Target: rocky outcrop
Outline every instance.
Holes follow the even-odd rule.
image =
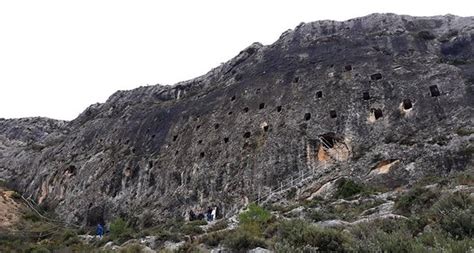
[[[374,185],[396,188],[428,175],[442,176],[472,166],[472,107],[474,99],[474,18],[453,16],[415,17],[386,14],[375,14],[342,22],[320,21],[304,24],[284,33],[274,44],[266,46],[256,43],[242,51],[235,58],[200,77],[171,86],[154,85],[115,93],[105,103],[92,105],[73,121],[65,122],[43,119],[0,120],[0,177],[22,193],[55,210],[63,219],[80,224],[92,224],[118,216],[126,216],[137,224],[156,222],[169,216],[184,215],[187,209],[217,205],[222,215],[230,215],[248,201],[259,191],[271,188],[287,177],[311,168],[319,168],[325,179],[350,176]]]

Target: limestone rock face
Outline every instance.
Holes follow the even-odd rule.
[[[274,44],[266,46],[256,43],[243,50],[234,58],[200,77],[171,86],[149,86],[115,93],[105,103],[92,105],[73,121],[65,122],[39,118],[0,120],[0,177],[26,196],[52,208],[65,220],[79,224],[92,224],[123,215],[141,225],[176,215],[184,215],[187,209],[217,205],[221,214],[231,215],[260,191],[276,186],[281,180],[305,170],[317,168],[324,178],[353,177],[371,184],[394,188],[402,186],[429,175],[441,176],[472,166],[472,106],[474,102],[474,18],[452,16],[414,17],[391,14],[374,14],[342,22],[320,21],[303,24],[283,34]]]

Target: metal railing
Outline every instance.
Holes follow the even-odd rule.
[[[265,187],[263,190],[260,186],[257,192],[249,197],[249,201],[254,201],[259,204],[263,204],[270,200],[274,196],[279,195],[286,192],[296,186],[301,187],[313,179],[318,176],[322,176],[322,169],[327,167],[327,164],[321,163],[316,166],[312,166],[304,170],[301,170],[297,173],[293,174],[289,177],[278,182],[276,186],[272,187]],[[331,152],[334,146],[332,143],[322,136],[319,136],[322,148],[327,152],[329,156],[337,162],[340,158],[338,153]]]
[[[279,195],[291,189],[296,186],[302,187],[308,182],[312,180],[315,176],[322,176],[321,169],[326,167],[325,163],[320,165],[312,167],[308,169],[299,171],[299,172],[294,174],[288,178],[282,180],[278,182],[276,186],[267,188],[264,190],[261,188],[259,188],[258,192],[249,198],[259,204],[265,203],[269,200],[274,196]]]

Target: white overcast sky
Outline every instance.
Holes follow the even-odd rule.
[[[452,14],[463,16],[474,16],[474,1],[445,0],[441,1],[393,0],[388,1],[378,0],[364,1],[360,0],[286,1],[269,0],[209,1],[203,0],[195,1],[174,1],[68,0],[0,0],[0,118],[11,118],[39,116],[70,120],[74,118],[90,104],[104,101],[116,90],[131,89],[142,85],[171,84],[201,75],[233,57],[244,48],[256,41],[271,45],[285,30],[294,28],[301,22],[309,22],[324,19],[344,20],[377,12],[386,12],[422,16]]]

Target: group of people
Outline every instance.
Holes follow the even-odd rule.
[[[199,212],[196,216],[196,213],[192,210],[189,211],[189,221],[198,220],[206,220],[209,222],[213,221],[217,219],[217,208],[215,205],[214,207],[209,207],[206,211],[202,212]],[[106,232],[108,232],[107,228],[104,225],[99,223],[96,228],[96,234],[99,239],[103,239],[102,238]]]
[[[201,212],[196,215],[196,213],[192,210],[189,211],[189,219],[190,221],[197,220],[207,220],[208,222],[216,220],[217,216],[217,207],[209,207],[205,212]]]

